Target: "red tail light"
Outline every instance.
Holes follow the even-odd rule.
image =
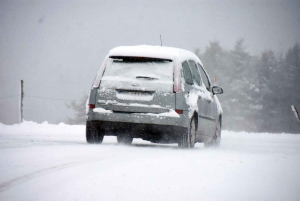
[[[92,109],[96,108],[95,107],[95,104],[89,104],[89,108]]]
[[[175,112],[179,114],[183,114],[183,110],[175,110]]]

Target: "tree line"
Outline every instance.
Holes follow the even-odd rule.
[[[210,43],[202,54],[198,49],[196,53],[203,63],[209,74],[217,78],[217,84],[224,88],[225,93],[218,96],[223,108],[224,113],[223,118],[223,129],[238,131],[289,133],[300,133],[300,127],[291,109],[291,104],[300,109],[300,47],[298,43],[292,47],[284,54],[280,54],[276,55],[273,51],[269,50],[262,52],[261,55],[252,55],[246,51],[243,39],[239,39],[232,50],[227,50],[221,47],[220,43],[216,41]]]
[[[213,84],[223,87],[225,93],[218,96],[223,108],[223,129],[237,131],[257,132],[294,133],[300,133],[300,127],[291,109],[291,105],[295,105],[298,110],[300,110],[300,47],[298,43],[289,49],[286,53],[276,54],[270,50],[262,52],[261,55],[252,55],[246,50],[244,40],[240,38],[232,49],[228,50],[223,48],[218,41],[212,41],[205,49],[203,53],[198,50],[194,51],[200,59],[211,77]],[[85,124],[85,107],[87,95],[85,95],[83,101],[79,103],[72,102],[66,106],[76,111],[75,117],[67,119],[69,124]]]

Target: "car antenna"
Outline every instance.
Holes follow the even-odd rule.
[[[160,34],[160,39],[161,45],[162,47],[162,39]]]

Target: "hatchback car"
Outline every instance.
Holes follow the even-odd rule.
[[[106,57],[94,81],[87,104],[86,139],[88,143],[102,143],[104,136],[116,136],[118,143],[131,144],[134,138],[140,138],[155,143],[178,143],[179,147],[186,148],[193,148],[196,142],[204,142],[205,147],[212,146],[219,146],[221,137],[222,113],[222,109],[216,94],[224,93],[221,87],[211,85],[210,79],[203,66],[200,60],[194,53],[182,49],[167,47],[142,45],[140,46],[125,46],[117,47],[111,50]]]

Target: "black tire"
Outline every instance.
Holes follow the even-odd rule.
[[[190,125],[186,133],[180,136],[179,139],[178,146],[182,148],[187,148],[191,149],[194,148],[196,141],[196,136],[197,126],[195,118],[193,117],[190,122]]]
[[[211,147],[217,148],[220,147],[221,139],[221,122],[219,118],[218,124],[217,122],[215,134],[211,140],[206,142],[204,142],[204,146],[208,148]]]
[[[133,138],[133,137],[129,135],[131,134],[119,134],[117,137],[117,142],[120,144],[128,145],[132,144]]]
[[[91,124],[90,122],[87,122],[86,127],[86,137],[87,143],[94,144],[94,143],[98,144],[102,143],[104,136],[103,132],[102,132],[98,129],[92,125]]]

